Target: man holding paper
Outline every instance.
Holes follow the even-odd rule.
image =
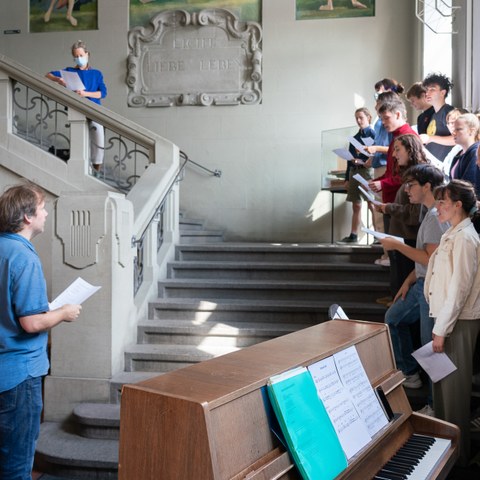
[[[383,246],[387,251],[396,250],[415,262],[415,268],[405,280],[394,298],[394,303],[387,311],[385,317],[385,323],[389,325],[397,367],[402,370],[406,378],[404,385],[409,388],[419,388],[423,385],[418,372],[419,368],[417,363],[411,355],[414,350],[409,326],[420,320],[421,344],[429,343],[432,335],[433,320],[429,315],[429,307],[424,295],[424,285],[428,262],[430,257],[439,245],[442,234],[449,226],[440,224],[435,207],[435,199],[432,191],[444,182],[444,173],[432,165],[424,164],[418,164],[408,169],[404,176],[405,180],[405,190],[409,197],[410,202],[414,204],[422,204],[428,209],[419,227],[415,248],[392,238],[387,238],[380,240]]]
[[[71,322],[77,319],[81,309],[80,305],[66,305],[54,310],[49,310],[45,280],[40,260],[31,241],[37,235],[43,232],[47,214],[45,207],[45,194],[41,188],[32,183],[10,187],[0,197],[0,407],[0,478],[30,478],[36,443],[39,432],[42,407],[42,377],[47,374],[49,367],[47,352],[48,330],[63,321]]]

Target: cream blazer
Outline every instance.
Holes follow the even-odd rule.
[[[470,219],[466,218],[455,227],[450,227],[442,236],[439,246],[430,258],[424,285],[424,293],[430,308],[430,316],[435,319],[433,333],[439,336],[446,337],[452,332],[458,319],[467,320],[480,319],[480,239]]]

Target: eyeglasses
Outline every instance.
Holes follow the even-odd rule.
[[[419,182],[414,181],[410,181],[405,183],[405,190],[407,190],[411,189],[411,187],[415,185],[419,185]]]

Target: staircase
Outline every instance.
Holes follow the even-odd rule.
[[[111,404],[81,404],[76,407],[68,424],[43,423],[37,449],[39,469],[68,479],[117,479],[120,392],[123,384],[136,382],[289,333],[326,320],[329,304],[339,303],[350,318],[382,322],[386,308],[375,303],[376,298],[388,295],[388,270],[373,263],[380,253],[379,247],[315,245],[224,243],[221,232],[205,230],[199,221],[181,219],[181,244],[176,247],[176,260],[169,265],[167,280],[158,282],[159,297],[149,306],[149,317],[138,323],[138,343],[125,351],[125,371],[111,379]]]

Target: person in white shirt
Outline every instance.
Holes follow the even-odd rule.
[[[433,395],[435,416],[459,426],[461,430],[461,439],[459,464],[464,467],[468,464],[470,453],[470,406],[472,383],[473,358],[477,339],[480,333],[480,240],[470,218],[477,210],[477,201],[474,188],[470,183],[462,180],[453,180],[448,184],[437,188],[434,193],[440,222],[448,222],[452,225],[443,235],[436,251],[430,258],[424,285],[424,291],[434,322],[432,335],[434,352],[445,352],[457,367],[456,371],[433,385]]]

